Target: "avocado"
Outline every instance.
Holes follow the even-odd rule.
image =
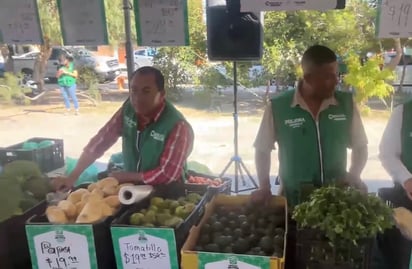
[[[211,227],[214,232],[221,232],[225,229],[224,228],[223,224],[219,222],[216,222],[212,224]]]
[[[204,251],[211,252],[220,252],[219,246],[217,244],[213,243],[209,244],[208,244],[204,246]]]
[[[211,225],[212,225],[217,221],[218,217],[216,214],[214,214],[210,216],[207,223]]]
[[[205,245],[210,243],[210,236],[207,234],[203,234],[200,238],[199,242],[201,245]]]
[[[238,254],[243,254],[250,250],[249,242],[245,239],[244,238],[240,238],[234,243],[233,248],[233,253]]]
[[[284,244],[284,239],[283,235],[276,235],[275,237],[274,235],[273,241],[274,245],[279,246],[283,246]]]
[[[250,234],[251,228],[251,224],[250,226],[249,222],[246,221],[242,223],[240,227],[241,227],[242,232],[242,236],[243,235],[245,236]]]
[[[227,216],[228,216],[228,219],[231,220],[237,220],[237,214],[235,212],[231,211],[230,211]]]
[[[222,235],[222,236],[217,237],[215,241],[213,242],[215,243],[222,249],[223,249],[231,244],[232,241],[232,237],[230,236],[226,236]]]
[[[259,245],[263,252],[264,251],[266,253],[272,253],[274,250],[274,243],[271,237],[267,236],[265,236],[260,239]]]
[[[248,220],[246,216],[244,215],[239,215],[238,218],[239,223],[242,223],[247,221]]]
[[[259,218],[256,223],[258,227],[263,228],[265,228],[267,225],[266,219],[264,218]]]
[[[250,245],[255,246],[257,244],[258,244],[260,238],[255,234],[253,234],[253,233],[249,235],[248,239],[250,243]]]
[[[238,238],[242,236],[242,230],[240,228],[236,228],[233,232],[233,237],[237,239]]]
[[[227,246],[224,248],[222,252],[225,253],[233,253],[233,250],[231,245]]]
[[[209,234],[210,232],[210,228],[211,230],[210,224],[206,223],[202,226],[201,231],[201,233],[204,234]]]
[[[274,233],[277,235],[282,235],[282,237],[285,233],[285,230],[282,228],[277,227],[277,229],[276,227]]]
[[[228,222],[228,218],[224,216],[223,216],[219,218],[219,222],[223,224],[225,226],[226,226]]]
[[[236,221],[232,220],[230,222],[229,220],[228,226],[232,229],[236,229],[238,227],[238,223]]]
[[[227,228],[224,228],[223,233],[225,235],[232,235],[232,229],[229,228],[229,227],[225,227]]]

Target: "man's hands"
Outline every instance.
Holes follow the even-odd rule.
[[[253,192],[252,191],[251,198],[252,203],[259,204],[268,205],[270,201],[270,199],[272,195],[270,188],[259,188],[259,189]]]
[[[368,193],[368,189],[365,183],[361,180],[360,176],[354,174],[349,172],[350,173],[347,173],[345,178],[343,181],[343,183],[349,186],[357,189],[363,193],[366,194]]]
[[[58,191],[65,192],[71,189],[76,181],[77,180],[69,177],[58,177],[53,179],[52,179],[51,183],[55,191]]]
[[[412,178],[411,178],[407,180],[406,180],[403,186],[406,192],[406,193],[410,200],[412,200]]]

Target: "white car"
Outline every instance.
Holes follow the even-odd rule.
[[[146,66],[153,66],[153,57],[155,56],[156,52],[156,50],[151,48],[146,48],[144,49],[139,49],[134,51],[134,62],[135,70],[141,67]]]

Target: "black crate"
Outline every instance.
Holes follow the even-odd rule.
[[[377,235],[377,244],[381,254],[383,257],[386,264],[390,265],[391,268],[404,269],[409,269],[412,249],[412,242],[403,237],[403,236],[397,227],[385,230],[385,233]],[[412,203],[407,196],[404,189],[399,184],[394,187],[392,188],[382,188],[378,190],[378,196],[388,204],[391,208],[404,207],[412,211]]]
[[[113,216],[110,216],[98,222],[89,224],[74,224],[77,225],[90,225],[92,226],[96,258],[98,267],[100,269],[111,269],[116,268],[116,264],[115,259],[110,230],[110,225],[113,220],[114,219],[126,211],[128,207],[123,205]],[[26,223],[26,227],[29,225],[34,225],[51,226],[52,231],[54,224],[48,222],[47,217],[43,214],[41,215],[35,215],[30,218]],[[60,227],[69,226],[72,224],[65,224],[63,225],[56,225]],[[25,244],[28,244],[27,240]]]
[[[26,269],[31,268],[31,262],[25,229],[25,224],[28,219],[35,214],[43,214],[47,205],[45,200],[37,205],[20,215],[14,216],[0,223],[0,268],[4,269],[13,268]]]
[[[207,195],[207,199],[210,201],[213,196],[219,194],[225,194],[230,195],[232,182],[231,178],[227,178],[225,177],[220,179],[223,181],[221,186],[217,187],[209,186],[210,185],[201,184],[185,183],[185,188],[188,193],[192,192],[197,193],[202,195],[206,194]],[[189,170],[188,172],[189,176],[197,176],[212,179],[219,178],[215,176],[198,173],[194,171]]]
[[[370,264],[373,244],[373,240],[366,240],[353,247],[346,251],[342,251],[331,245],[325,236],[319,231],[311,229],[298,229],[296,239],[296,256],[297,268],[302,269],[366,269],[370,268]]]
[[[62,139],[57,139],[34,137],[36,138],[30,138],[25,142],[34,142],[38,143],[45,140],[49,140],[55,143],[54,144],[43,148],[27,150],[22,148],[24,142],[4,148],[0,148],[0,165],[4,165],[10,162],[18,160],[25,160],[32,161],[38,164],[41,171],[45,173],[55,170],[64,166],[64,144]]]
[[[167,199],[176,199],[180,197],[185,195],[186,190],[181,186],[184,184],[175,184],[175,186],[167,187],[169,185],[161,186],[157,187],[151,195],[140,202],[136,204],[131,207],[118,218],[112,222],[112,226],[117,227],[137,227],[129,224],[130,216],[134,213],[139,212],[140,210],[148,208],[150,204],[150,199],[155,196],[160,197]],[[196,206],[189,216],[185,219],[183,223],[178,226],[175,230],[176,247],[177,251],[178,259],[179,265],[181,258],[180,250],[184,243],[188,235],[190,230],[193,226],[198,224],[203,216],[205,209],[205,207],[208,202],[207,195],[204,195],[200,202]]]

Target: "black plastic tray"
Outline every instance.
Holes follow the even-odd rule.
[[[62,167],[64,166],[64,143],[62,139],[45,138],[36,137],[26,140],[25,142],[36,142],[38,143],[45,140],[49,140],[54,142],[54,144],[43,148],[35,149],[22,149],[24,142],[23,142],[4,148],[0,148],[0,164],[4,165],[10,162],[18,160],[25,160],[32,161],[38,164],[39,167],[42,172],[46,173]]]
[[[377,243],[380,251],[386,263],[393,268],[402,269],[410,269],[409,265],[411,260],[412,242],[403,237],[399,230],[395,227],[391,228],[392,229],[387,229],[384,233],[377,236]],[[412,211],[412,203],[407,196],[404,189],[399,185],[394,186],[396,187],[390,188],[382,188],[378,190],[378,196],[387,203],[390,207],[394,208],[399,207],[404,207]]]
[[[14,216],[0,223],[0,269],[16,268],[21,269],[31,268],[31,262],[25,228],[25,224],[28,219],[35,214],[43,214],[47,205],[46,201],[43,201],[25,212],[21,215]]]

